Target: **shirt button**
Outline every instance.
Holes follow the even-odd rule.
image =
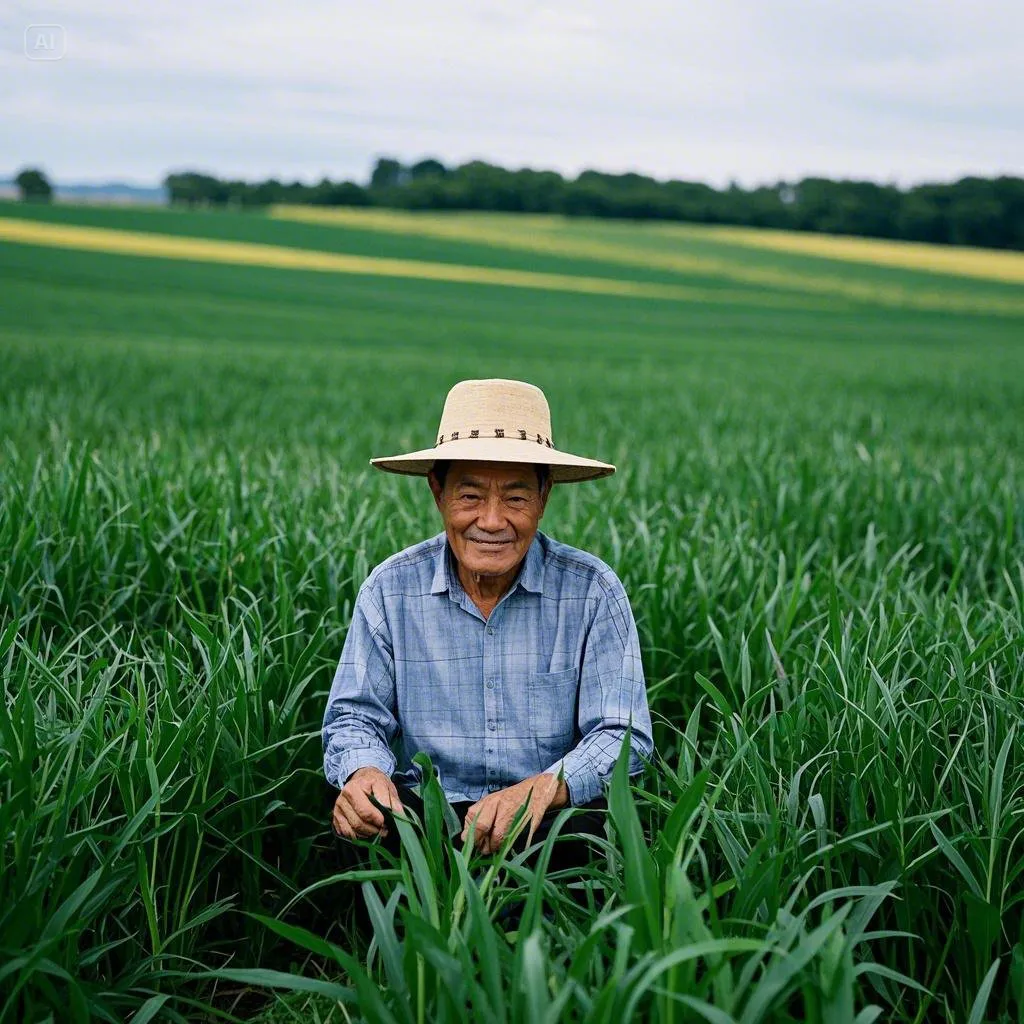
[[[492,627],[488,627],[487,630],[488,635],[494,635],[494,630]]]
[[[494,752],[494,748],[487,748],[487,752],[490,754],[493,754]]]
[[[486,684],[487,688],[489,689],[493,689],[494,687],[494,680],[488,680]]]
[[[488,721],[488,728],[491,732],[496,730],[496,723],[493,721]]]

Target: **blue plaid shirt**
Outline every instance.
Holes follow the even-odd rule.
[[[361,586],[323,720],[324,769],[328,780],[338,788],[359,767],[375,766],[410,786],[422,780],[410,757],[420,751],[428,753],[450,802],[473,801],[541,772],[563,772],[573,806],[601,797],[632,719],[630,774],[637,773],[654,748],[636,627],[625,590],[613,570],[597,558],[537,532],[516,581],[486,620],[461,586],[445,533],[396,553],[373,570]]]

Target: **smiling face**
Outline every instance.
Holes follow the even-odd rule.
[[[550,490],[550,481],[545,481],[543,488],[539,485],[536,468],[529,464],[452,461],[442,485],[432,471],[428,477],[451,547],[461,568],[482,577],[501,577],[512,573],[525,556],[536,533]]]

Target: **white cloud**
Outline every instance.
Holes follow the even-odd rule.
[[[1024,6],[1011,0],[917,3],[714,0],[516,4],[462,0],[342,5],[316,0],[288,8],[265,2],[167,0],[141,5],[123,0],[94,0],[84,4],[23,2],[0,16],[0,122],[10,168],[39,162],[60,180],[119,178],[156,181],[169,169],[190,166],[246,177],[366,177],[374,157],[386,152],[408,161],[432,154],[450,163],[477,157],[512,166],[553,167],[570,174],[586,167],[724,182],[732,177],[746,183],[818,173],[904,181],[1024,170],[1024,71],[1016,51],[1024,32]],[[59,62],[29,62],[21,51],[24,26],[42,21],[65,25],[68,55]]]

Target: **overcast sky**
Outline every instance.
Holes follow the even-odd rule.
[[[585,168],[746,185],[816,174],[894,181],[948,180],[964,174],[1024,173],[1024,2],[1020,0],[634,0],[546,3],[481,0],[417,2],[298,0],[291,4],[253,0],[84,0],[50,3],[5,0],[0,16],[0,176],[33,163],[59,182],[121,180],[154,185],[171,169],[203,169],[222,176],[365,180],[378,154],[411,162],[430,155],[450,164],[477,158],[511,167],[551,168],[572,176]],[[47,23],[62,26],[66,51],[60,60],[27,59],[26,28]]]

